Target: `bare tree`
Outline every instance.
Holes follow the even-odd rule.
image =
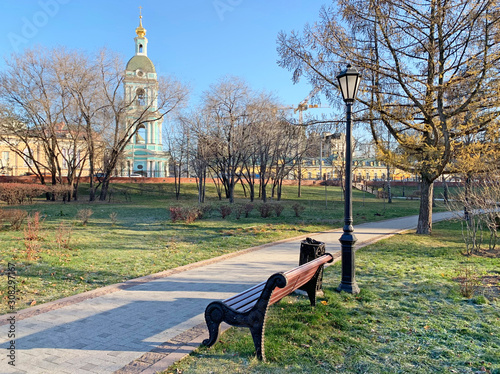
[[[236,77],[225,77],[216,84],[211,86],[209,90],[204,93],[204,110],[210,122],[207,133],[210,139],[211,167],[223,186],[230,203],[234,203],[234,189],[241,177],[241,168],[248,155],[248,144],[250,133],[250,129],[247,109],[251,93],[245,82]]]
[[[463,134],[481,132],[495,123],[498,130],[499,102],[500,97],[498,83],[500,48],[499,25],[500,21],[498,2],[493,0],[435,0],[420,2],[401,0],[344,0],[338,2],[338,6],[322,7],[319,21],[313,25],[307,25],[302,33],[280,34],[278,40],[281,66],[292,70],[296,81],[305,75],[313,85],[322,87],[323,92],[332,103],[341,104],[335,77],[348,60],[363,72],[363,86],[357,98],[362,110],[356,116],[374,124],[382,124],[398,144],[400,152],[393,152],[386,147],[376,126],[371,126],[372,135],[383,156],[382,161],[421,176],[421,198],[417,234],[431,233],[433,184],[453,158],[453,151]],[[467,113],[474,113],[474,121],[469,120]]]
[[[247,114],[251,135],[247,146],[248,156],[244,159],[242,176],[249,188],[251,202],[255,199],[256,186],[258,186],[259,197],[265,202],[267,199],[267,192],[266,188],[273,175],[273,167],[276,163],[277,154],[278,149],[277,145],[282,141],[286,141],[287,134],[282,132],[279,110],[280,105],[275,97],[268,93],[263,92],[259,94],[253,95],[247,109]]]
[[[6,61],[7,67],[0,75],[0,98],[16,120],[3,124],[3,139],[11,149],[22,157],[32,172],[45,184],[45,173],[49,171],[52,185],[63,183],[63,176],[73,188],[73,197],[76,197],[77,182],[87,157],[83,136],[84,132],[81,122],[68,123],[68,118],[73,118],[75,103],[68,84],[69,79],[85,80],[88,66],[82,54],[61,49],[45,49],[40,47],[28,50],[21,54],[14,54]]]
[[[181,179],[184,171],[186,172],[186,176],[189,177],[186,166],[189,165],[189,129],[191,124],[189,118],[184,116],[179,116],[170,125],[167,131],[164,133],[168,152],[171,158],[171,162],[174,179],[174,188],[176,199],[179,201],[181,189]]]

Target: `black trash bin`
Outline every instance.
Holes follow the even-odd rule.
[[[325,254],[325,243],[315,240],[311,238],[307,238],[301,242],[299,262],[299,265],[302,265],[319,257]],[[323,268],[321,268],[318,283],[317,292],[322,290],[322,286]]]

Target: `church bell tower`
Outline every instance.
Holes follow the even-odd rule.
[[[140,12],[139,25],[135,31],[137,35],[134,39],[135,45],[135,54],[128,62],[125,69],[124,90],[125,101],[132,103],[127,118],[127,123],[135,123],[134,114],[147,112],[151,112],[151,117],[155,119],[158,106],[157,100],[158,90],[158,82],[155,66],[148,56],[148,40],[146,36],[146,31],[142,23],[142,11]],[[136,124],[136,133],[126,148],[126,163],[122,172],[122,176],[164,177],[168,175],[168,155],[163,151],[162,138],[162,120],[155,120]]]

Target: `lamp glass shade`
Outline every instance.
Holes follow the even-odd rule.
[[[360,80],[360,75],[358,71],[350,65],[348,65],[346,70],[340,73],[337,77],[343,98],[345,102],[351,102],[355,100],[357,92],[359,87]]]

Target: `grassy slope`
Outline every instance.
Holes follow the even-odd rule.
[[[254,357],[254,347],[247,329],[231,329],[221,337],[221,342],[209,349],[203,348],[166,372],[202,373],[428,373],[500,373],[500,300],[480,290],[472,299],[466,299],[460,294],[456,276],[464,264],[472,266],[478,276],[489,274],[500,276],[500,258],[463,257],[460,252],[463,248],[457,223],[444,222],[436,225],[432,237],[409,234],[396,236],[361,249],[357,256],[357,279],[362,291],[358,296],[335,292],[335,288],[340,282],[340,263],[326,269],[324,280],[325,297],[321,299],[316,308],[311,308],[304,297],[289,296],[271,308],[266,328],[266,353],[269,363],[260,363]]]

